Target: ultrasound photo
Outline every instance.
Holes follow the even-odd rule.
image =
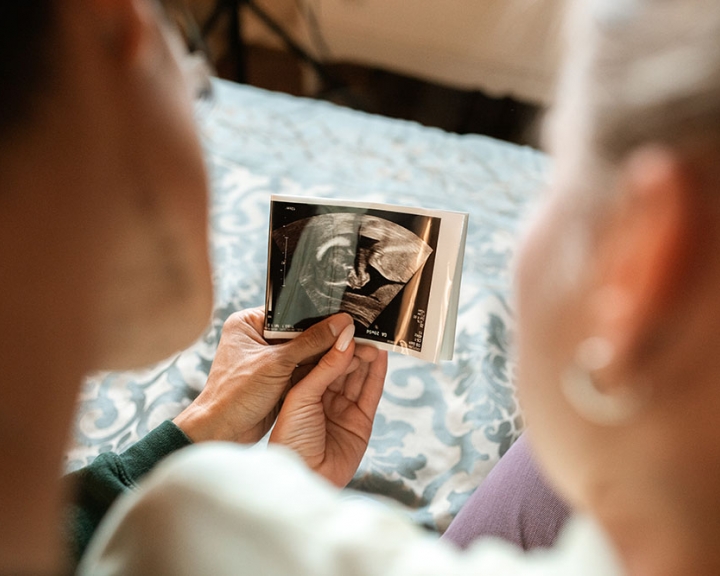
[[[348,312],[356,321],[356,336],[415,350],[422,349],[423,332],[441,219],[429,216],[381,210],[273,200],[271,211],[271,226],[269,248],[268,294],[266,328],[270,331],[300,331],[336,312]]]

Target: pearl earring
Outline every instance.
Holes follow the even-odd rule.
[[[614,351],[610,342],[604,338],[593,337],[585,340],[578,346],[573,364],[566,370],[561,382],[565,398],[578,414],[589,422],[604,426],[617,426],[627,422],[638,412],[644,403],[637,391],[629,388],[614,389],[612,393],[606,393],[598,389],[593,373],[608,366],[613,359]]]

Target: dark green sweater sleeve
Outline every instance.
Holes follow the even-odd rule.
[[[71,483],[70,489],[75,496],[69,510],[66,531],[70,550],[75,562],[78,562],[100,522],[110,507],[119,495],[136,487],[136,483],[160,461],[169,454],[190,444],[190,439],[176,426],[170,421],[165,421],[120,455],[111,452],[102,453],[88,466],[66,476],[65,480]]]

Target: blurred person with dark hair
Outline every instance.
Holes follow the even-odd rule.
[[[287,444],[308,459],[308,465],[339,486],[348,483],[365,451],[386,371],[386,355],[368,347],[354,346],[351,317],[343,314],[330,317],[292,342],[271,346],[262,340],[262,311],[237,312],[226,322],[217,355],[203,393],[172,422],[166,422],[122,455],[102,454],[91,466],[70,476],[77,504],[67,509],[67,490],[60,481],[63,454],[70,437],[77,395],[84,375],[94,369],[125,369],[159,360],[190,344],[210,322],[212,291],[208,250],[207,177],[194,124],[191,81],[182,70],[183,45],[165,12],[173,7],[148,0],[24,0],[0,6],[0,327],[0,547],[0,574],[59,574],[72,566],[110,505],[167,454],[193,442],[219,440],[254,444],[279,417],[273,442]],[[69,544],[63,541],[63,517]]]

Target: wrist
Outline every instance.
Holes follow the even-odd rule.
[[[183,410],[172,422],[179,428],[195,443],[214,441],[231,442],[243,444],[254,444],[260,439],[253,429],[247,430],[234,426],[225,426],[222,418],[205,407],[195,402]]]
[[[216,440],[206,421],[206,416],[202,413],[205,410],[199,408],[192,403],[173,419],[173,423],[194,443]]]

